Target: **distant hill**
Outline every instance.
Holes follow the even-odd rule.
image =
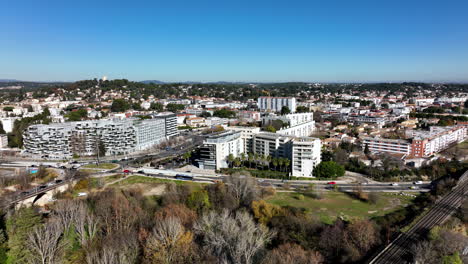
[[[0,79],[0,82],[6,83],[9,82],[21,82],[19,80],[11,79]]]
[[[165,82],[157,80],[144,80],[146,81],[141,81],[141,83],[149,84],[153,83],[154,84],[165,84]]]

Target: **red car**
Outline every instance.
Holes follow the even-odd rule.
[[[326,183],[332,185],[336,184],[336,182],[335,181],[331,181],[331,182]]]
[[[131,173],[131,171],[129,170],[123,170],[123,173]]]

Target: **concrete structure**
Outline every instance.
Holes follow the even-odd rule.
[[[260,110],[272,112],[280,112],[283,106],[287,106],[293,114],[296,110],[296,99],[293,97],[259,97],[257,103]]]
[[[16,117],[7,117],[5,118],[1,118],[0,120],[2,124],[3,128],[6,133],[11,133],[13,130],[13,128],[15,120],[20,119]]]
[[[240,111],[239,110],[238,115],[239,120],[245,121],[252,122],[260,121],[260,112],[254,111]]]
[[[208,137],[204,142],[202,147],[200,149],[200,159],[197,161],[199,168],[217,170],[221,168],[227,168],[228,166],[227,158],[230,154],[237,158],[243,151],[243,143],[241,137],[241,132],[235,131],[226,131],[216,135]]]
[[[146,149],[167,139],[166,130],[166,124],[165,119],[161,118],[143,120],[135,119],[113,120],[100,120],[73,122],[45,125],[33,125],[27,128],[24,134],[24,153],[34,157],[54,159],[67,159],[75,155],[85,156],[90,155],[95,155],[101,144],[105,147],[106,155],[116,155],[127,154]]]
[[[186,124],[187,125],[193,127],[197,127],[206,126],[205,119],[206,118],[198,117],[191,117],[193,118],[188,118],[185,120]]]

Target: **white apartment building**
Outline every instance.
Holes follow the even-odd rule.
[[[296,113],[292,114],[282,115],[271,114],[262,118],[263,125],[269,124],[275,120],[281,120],[283,123],[288,124],[286,127],[279,129],[276,133],[289,136],[304,137],[310,136],[315,130],[315,122],[313,119],[313,113]]]
[[[199,168],[206,169],[217,170],[221,168],[227,168],[228,166],[227,158],[231,153],[234,157],[238,157],[243,151],[243,142],[241,136],[241,132],[235,131],[225,131],[216,135],[208,137],[203,143],[203,145],[200,149],[200,159],[197,161]]]
[[[321,143],[320,139],[316,138],[306,137],[299,137],[293,139],[292,144],[292,153],[291,158],[292,172],[292,176],[297,177],[313,177],[313,170],[321,161]]]
[[[166,132],[166,124],[164,119],[157,118],[144,120],[135,119],[113,120],[96,120],[44,125],[33,125],[27,128],[24,134],[24,153],[34,157],[50,159],[66,159],[70,158],[74,155],[86,156],[95,154],[101,142],[106,150],[106,155],[118,155],[127,154],[146,149],[167,139]]]
[[[153,115],[153,118],[159,119],[163,119],[165,123],[165,132],[166,138],[171,138],[169,137],[177,136],[179,133],[177,126],[178,121],[177,119],[177,115],[171,112],[165,112],[163,113],[159,113],[155,115]]]
[[[296,98],[292,97],[259,97],[257,102],[259,109],[263,111],[276,112],[280,112],[283,106],[287,106],[293,114],[296,110]]]
[[[421,131],[423,130],[415,131],[413,130],[407,131],[407,135],[410,139],[406,140],[400,139],[387,139],[375,137],[367,137],[363,138],[363,149],[367,145],[370,151],[376,153],[381,153],[383,152],[399,154],[404,154],[413,157],[421,158],[422,157],[428,157],[445,149],[454,144],[460,143],[468,138],[468,127],[459,125],[460,126],[444,127],[430,127],[430,131]]]
[[[291,157],[291,144],[289,144],[292,138],[290,137],[275,133],[260,133],[253,136],[253,153],[255,153],[263,156],[280,157]]]
[[[11,133],[13,130],[15,120],[20,119],[17,117],[4,117],[6,118],[1,118],[0,120],[2,124],[3,128],[4,129],[6,133]]]
[[[259,127],[249,127],[235,126],[234,126],[227,127],[227,131],[228,130],[241,132],[242,146],[242,153],[248,153],[253,152],[253,136],[261,132]]]

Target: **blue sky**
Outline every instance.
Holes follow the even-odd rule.
[[[84,0],[74,1],[0,0],[0,79],[12,79],[46,81],[54,80],[71,81],[104,76],[134,80],[193,81],[312,81],[328,82],[367,81],[468,81],[468,0],[427,0],[351,1],[252,0],[146,1],[92,1]]]

